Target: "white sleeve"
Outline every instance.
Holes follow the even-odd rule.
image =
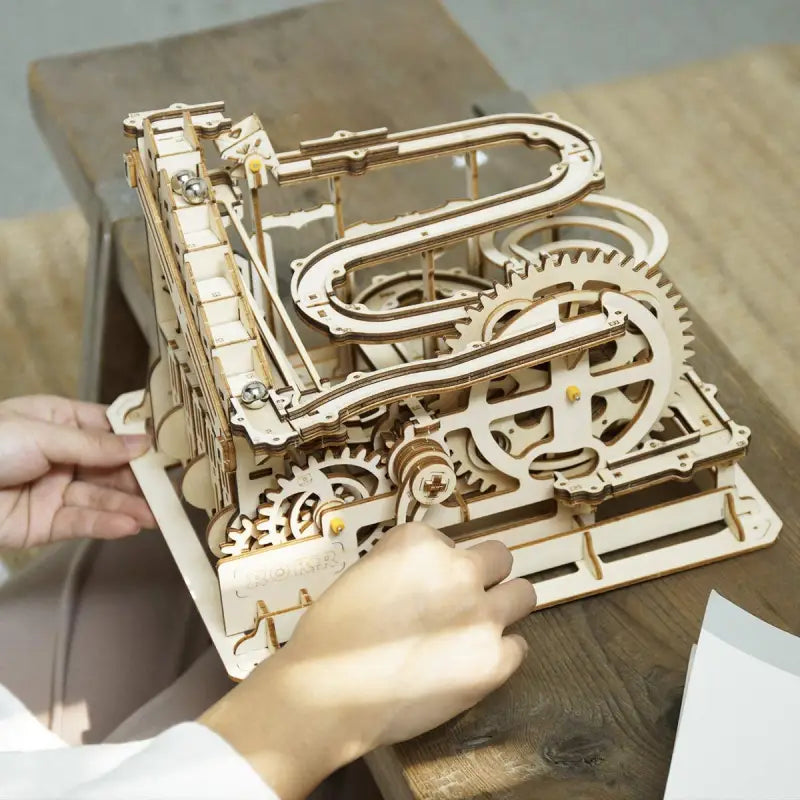
[[[61,799],[100,800],[219,800],[230,797],[243,800],[278,800],[277,796],[267,787],[245,759],[226,742],[207,728],[197,723],[185,723],[173,727],[150,740],[117,744],[105,744],[35,750],[7,750],[0,753],[0,797],[4,800],[49,800]]]

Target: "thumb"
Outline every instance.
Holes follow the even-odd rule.
[[[70,426],[37,421],[30,424],[29,431],[43,456],[52,464],[65,464],[93,468],[111,468],[121,466],[145,452],[151,443],[146,435],[118,435],[99,429],[81,429]]]

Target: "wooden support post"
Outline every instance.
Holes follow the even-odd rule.
[[[334,206],[335,213],[334,218],[334,236],[338,239],[343,238],[345,234],[342,191],[341,186],[341,178],[338,176],[333,176],[329,181],[329,186],[331,202]],[[345,302],[351,302],[355,294],[354,280],[352,274],[348,273],[346,277],[346,293]]]
[[[334,220],[335,224],[334,232],[335,238],[343,238],[345,231],[341,190],[341,182],[339,176],[335,176],[330,179],[329,184],[331,202],[334,206],[335,212]]]
[[[431,302],[436,301],[435,272],[435,264],[434,251],[430,250],[422,253],[423,294],[426,301]],[[437,347],[437,340],[435,336],[423,338],[423,352],[426,359],[434,357]]]
[[[266,254],[266,250],[262,226],[258,188],[254,186],[251,190],[251,199],[252,207],[253,227],[258,253],[262,263],[270,278],[275,280],[275,276],[270,273],[268,260]],[[273,332],[275,331],[275,324],[274,311],[272,302],[268,302],[265,310],[267,323]]]
[[[477,200],[479,196],[478,175],[478,150],[470,150],[465,155],[467,194],[470,200]],[[480,268],[480,253],[477,236],[468,239],[467,243],[468,253],[468,264],[471,270],[478,271]]]
[[[334,206],[334,237],[340,239],[344,237],[345,231],[341,178],[334,175],[329,181],[329,187],[331,202]],[[355,364],[355,353],[352,345],[346,345],[339,349],[339,371],[346,375],[353,371]],[[354,277],[350,271],[346,274],[345,293],[345,303],[351,303],[355,295]]]

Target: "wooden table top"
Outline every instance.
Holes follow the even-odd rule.
[[[791,512],[796,484],[800,485],[800,438],[695,312],[696,355],[694,366],[703,378],[719,385],[721,401],[734,418],[752,428],[752,448],[743,466],[784,520],[778,543],[767,550],[536,613],[517,626],[531,644],[529,659],[508,685],[459,718],[414,741],[377,752],[368,759],[386,798],[501,798],[509,800],[657,798],[663,793],[691,644],[696,640],[709,591],[714,589],[770,622],[800,634],[800,527]],[[99,188],[118,179],[124,147],[119,124],[126,112],[182,101],[225,99],[231,116],[258,112],[279,149],[345,127],[355,130],[384,125],[395,130],[466,117],[475,98],[508,89],[477,49],[434,0],[408,0],[402,3],[342,0],[170,40],[36,62],[30,70],[31,98],[40,124],[87,215],[94,210]],[[143,281],[144,241],[136,218],[121,221],[115,234],[123,285],[129,297],[140,291],[139,307],[147,308],[147,284]],[[388,171],[358,200],[373,219],[395,206],[409,210],[408,198],[419,196],[419,185],[397,171]],[[424,178],[430,191],[450,176],[444,163]]]

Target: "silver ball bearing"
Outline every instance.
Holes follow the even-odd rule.
[[[186,181],[183,186],[183,194],[184,198],[189,204],[196,205],[204,203],[207,199],[209,195],[209,190],[207,182],[203,179],[198,177],[193,177]]]
[[[240,398],[243,405],[249,408],[261,408],[265,403],[268,396],[268,390],[265,384],[260,381],[251,381],[244,386],[241,392]]]
[[[171,187],[175,193],[183,194],[185,183],[197,175],[191,170],[183,169],[178,171],[171,177]]]

